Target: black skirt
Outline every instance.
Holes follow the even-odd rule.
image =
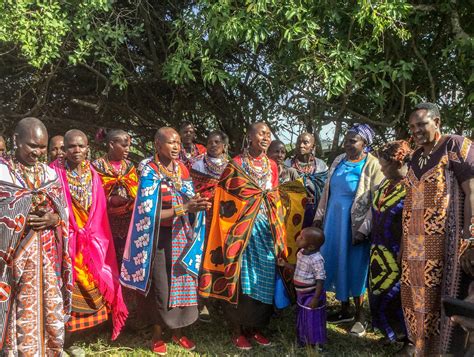
[[[159,240],[157,249],[155,253],[151,276],[152,281],[150,290],[145,300],[143,316],[151,319],[151,323],[156,324],[173,329],[181,328],[190,325],[196,321],[199,315],[197,306],[180,307],[172,308],[169,307],[169,294],[171,277],[172,257],[171,241],[172,233],[171,227],[160,227]]]

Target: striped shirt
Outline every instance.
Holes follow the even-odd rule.
[[[316,286],[318,280],[326,280],[326,273],[324,267],[324,259],[319,251],[309,254],[305,254],[302,248],[297,254],[297,262],[293,280],[294,284],[296,290],[302,292],[309,291],[313,290]]]

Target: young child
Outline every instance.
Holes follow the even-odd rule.
[[[326,294],[323,287],[325,278],[324,260],[319,250],[324,243],[324,234],[321,229],[313,227],[309,227],[302,230],[300,235],[295,242],[298,249],[296,268],[294,272],[293,280],[297,295],[297,337],[299,346],[312,345],[316,345],[321,349],[321,345],[327,342],[326,319]],[[277,261],[280,266],[292,267],[281,258]]]

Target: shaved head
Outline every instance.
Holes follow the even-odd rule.
[[[35,132],[37,133],[41,132],[47,136],[47,131],[46,127],[41,120],[38,119],[33,117],[26,117],[28,118],[21,119],[17,124],[14,131],[14,134],[19,137],[22,137],[31,133],[31,132]]]
[[[256,123],[252,123],[249,128],[248,133],[250,135],[252,134],[260,128],[260,127],[265,126],[268,128],[270,127],[264,122],[254,122]]]
[[[170,127],[163,127],[159,129],[158,129],[155,135],[155,143],[164,143],[167,139],[170,136],[174,134],[179,135],[177,131],[174,128]]]
[[[67,131],[65,135],[64,136],[64,144],[66,147],[68,142],[69,143],[73,138],[78,137],[85,139],[85,143],[88,144],[88,139],[85,133],[80,130],[76,129],[72,129],[68,131]]]
[[[61,135],[56,135],[50,138],[50,146],[55,145],[53,144],[60,141],[64,141],[64,137]]]
[[[38,163],[41,157],[46,155],[48,140],[48,135],[46,127],[38,118],[28,117],[19,121],[14,130],[14,145],[16,146],[15,155],[18,160],[23,164],[27,166],[32,166]]]

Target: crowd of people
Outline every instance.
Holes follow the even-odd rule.
[[[259,121],[248,127],[241,153],[229,159],[229,139],[225,133],[215,130],[208,135],[206,147],[196,143],[196,132],[192,123],[184,123],[178,131],[170,127],[158,128],[154,140],[154,155],[141,161],[136,168],[128,158],[132,143],[129,133],[114,128],[98,135],[106,147],[104,155],[91,161],[88,137],[76,128],[49,139],[46,126],[37,118],[21,119],[15,128],[10,151],[0,136],[0,340],[3,354],[17,356],[61,355],[65,347],[72,356],[82,353],[68,342],[75,332],[90,329],[111,320],[113,341],[125,326],[139,320],[153,327],[151,350],[158,355],[166,355],[168,341],[163,340],[164,330],[171,331],[171,342],[192,351],[200,341],[191,340],[184,329],[200,319],[209,322],[217,305],[230,324],[229,338],[237,349],[250,350],[254,344],[269,346],[272,342],[265,330],[274,312],[296,304],[297,345],[323,349],[328,342],[326,324],[349,324],[349,334],[364,337],[370,323],[390,343],[403,342],[399,355],[429,356],[466,350],[466,334],[474,325],[473,320],[447,316],[442,307],[443,297],[473,300],[474,252],[474,144],[464,136],[441,134],[441,117],[437,105],[421,102],[407,118],[412,139],[393,141],[372,149],[375,133],[368,124],[357,124],[348,129],[343,142],[344,152],[329,165],[315,155],[315,139],[309,132],[299,135],[293,156],[288,158],[285,144],[273,138],[269,125]],[[333,311],[326,311],[327,292],[333,292],[340,305]],[[364,315],[363,303],[367,294],[371,317]]]

